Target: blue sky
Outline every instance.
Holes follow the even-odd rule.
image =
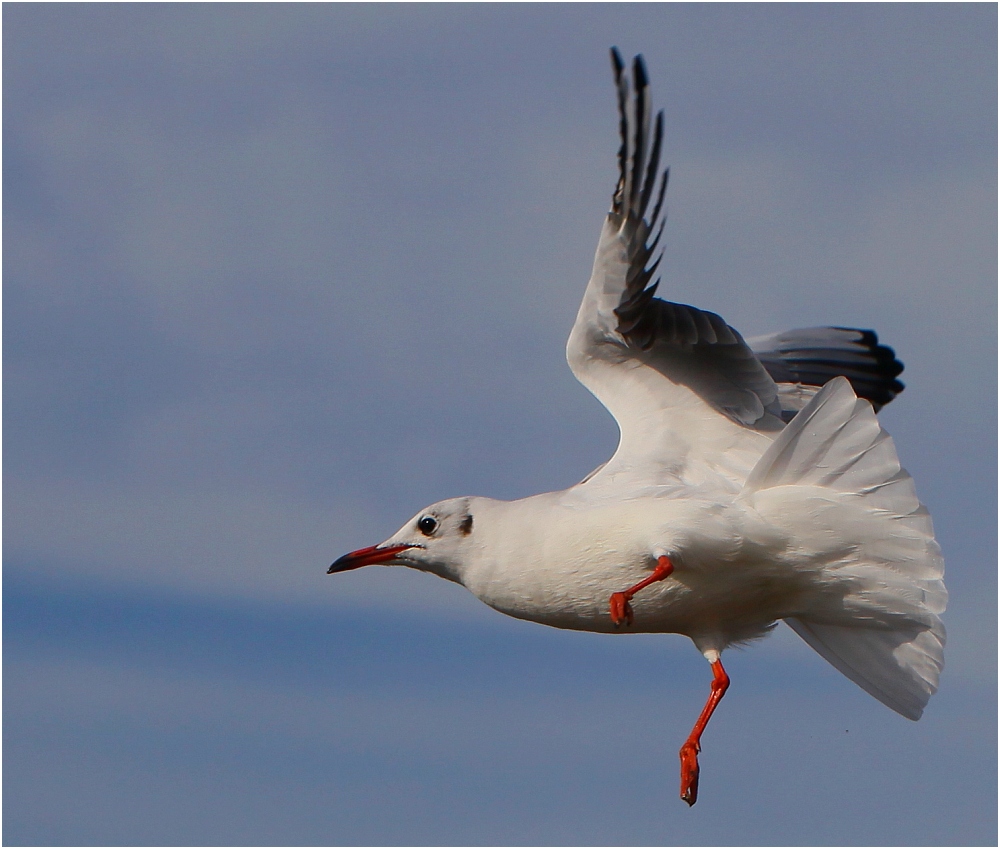
[[[991,5],[749,5],[4,5],[4,843],[9,844],[988,844],[996,841],[996,8]],[[661,293],[720,313],[746,335],[816,323],[874,327],[906,364],[906,390],[881,416],[932,515],[947,562],[949,640],[942,686],[918,724],[899,718],[843,678],[783,627],[760,645],[726,654],[733,685],[704,738],[701,798],[692,810],[677,799],[677,750],[708,693],[709,669],[685,638],[571,634],[502,618],[457,587],[428,576],[377,567],[329,578],[324,568],[341,553],[382,540],[424,504],[464,493],[511,499],[572,484],[612,453],[615,424],[569,373],[563,353],[615,178],[616,125],[607,47],[646,55],[656,107],[664,107],[671,179]]]

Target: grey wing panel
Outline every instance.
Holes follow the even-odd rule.
[[[717,315],[691,306],[652,299],[638,317],[622,320],[619,329],[628,344],[645,352],[648,363],[673,381],[689,387],[723,413],[744,425],[762,424],[766,413],[777,415],[779,411],[775,381],[737,331]]]

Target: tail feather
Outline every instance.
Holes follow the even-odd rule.
[[[807,622],[796,618],[789,618],[785,621],[806,643],[849,679],[887,706],[911,720],[919,719],[930,696],[935,692],[942,667],[944,631],[932,627],[922,631],[860,630],[856,628]],[[900,667],[908,672],[904,677],[898,673]]]
[[[781,433],[753,469],[745,485],[743,497],[750,499],[759,513],[778,528],[785,528],[796,544],[797,569],[816,572],[814,597],[786,621],[804,640],[837,669],[883,703],[910,719],[917,719],[937,686],[943,662],[944,628],[939,617],[948,597],[942,581],[943,562],[928,512],[918,500],[912,478],[900,466],[891,437],[880,427],[869,402],[857,397],[846,377],[839,377],[827,383]]]

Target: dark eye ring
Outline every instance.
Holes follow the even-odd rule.
[[[438,523],[436,519],[430,516],[424,516],[417,523],[418,528],[424,535],[429,536],[434,533],[438,526]]]

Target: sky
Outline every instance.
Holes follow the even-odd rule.
[[[996,646],[997,8],[993,5],[473,5],[5,4],[3,10],[4,844],[483,845],[996,845]],[[617,128],[608,47],[644,55],[666,130],[664,160],[672,167],[660,295],[718,312],[745,335],[826,324],[875,328],[905,363],[906,391],[879,415],[931,512],[946,561],[948,647],[941,687],[918,724],[900,718],[841,676],[782,625],[765,641],[724,656],[733,685],[704,736],[700,801],[691,810],[678,799],[677,752],[709,691],[710,669],[685,637],[574,634],[501,617],[455,584],[385,566],[327,577],[332,559],[384,539],[425,504],[460,494],[512,499],[572,485],[613,452],[615,422],[571,375],[563,356],[616,176]]]

